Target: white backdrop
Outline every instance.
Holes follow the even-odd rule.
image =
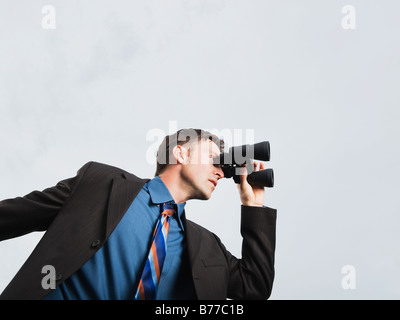
[[[156,167],[145,157],[156,141],[155,134],[185,127],[202,128],[236,135],[233,144],[269,140],[271,144],[271,161],[267,165],[275,170],[275,187],[267,190],[265,204],[278,209],[276,260],[276,276],[271,299],[396,299],[400,298],[399,257],[398,253],[400,213],[399,190],[400,49],[398,38],[400,5],[396,0],[365,1],[193,0],[100,1],[54,0],[39,1],[20,0],[0,2],[0,199],[7,199],[55,185],[59,180],[73,176],[82,165],[92,160],[120,167],[142,177],[152,177]],[[190,201],[187,205],[187,217],[215,232],[234,255],[241,255],[240,202],[234,181],[223,179],[210,201]],[[40,239],[42,232],[0,242],[0,292],[4,289]]]

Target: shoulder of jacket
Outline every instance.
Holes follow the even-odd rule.
[[[102,163],[94,161],[90,161],[86,163],[82,168],[86,168],[85,167],[92,169],[100,169],[100,168],[104,170],[111,171],[109,170],[116,171],[125,171],[117,167]]]
[[[143,179],[123,169],[110,165],[94,161],[90,161],[85,164],[78,172],[80,174],[85,174],[85,173],[98,175],[105,176],[121,176],[128,179],[139,180],[150,180],[148,179]]]
[[[216,235],[212,232],[206,228],[196,223],[191,220],[186,219],[185,224],[186,222],[186,227],[188,228],[196,231],[203,236],[208,236],[215,237]]]

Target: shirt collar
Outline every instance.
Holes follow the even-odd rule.
[[[150,196],[152,203],[156,204],[160,204],[164,203],[169,202],[177,206],[177,214],[178,212],[177,219],[179,224],[183,231],[183,224],[181,220],[181,217],[183,213],[186,202],[182,203],[175,203],[173,198],[168,189],[162,180],[157,176],[151,180],[147,183]]]

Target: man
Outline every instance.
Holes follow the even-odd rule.
[[[276,210],[263,206],[264,188],[251,187],[247,182],[245,172],[238,187],[242,203],[241,232],[243,237],[242,258],[238,259],[229,253],[216,235],[185,218],[184,207],[187,200],[194,199],[208,200],[223,175],[222,169],[212,161],[223,151],[223,141],[209,132],[197,129],[183,129],[164,139],[158,151],[156,176],[152,179],[142,179],[121,169],[93,162],[88,163],[79,170],[77,175],[41,192],[35,191],[25,196],[0,202],[0,240],[12,238],[34,231],[47,231],[30,256],[1,295],[1,299],[224,299],[267,299],[271,292],[274,275],[275,232]],[[55,269],[55,289],[43,284],[45,265]],[[159,235],[164,244],[156,243]]]

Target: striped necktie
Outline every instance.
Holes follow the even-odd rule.
[[[161,207],[161,214],[159,218],[155,229],[153,233],[152,243],[139,283],[135,296],[135,300],[154,300],[156,296],[157,291],[166,254],[167,248],[166,244],[169,230],[169,222],[170,218],[175,212],[175,206],[171,203],[164,203]]]

